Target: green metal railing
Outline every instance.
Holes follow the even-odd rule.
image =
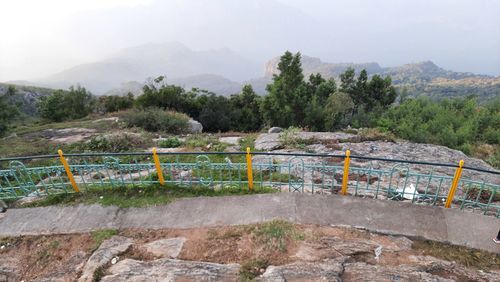
[[[37,197],[56,194],[84,192],[91,188],[110,188],[127,185],[140,187],[155,184],[173,184],[186,187],[203,186],[215,189],[219,188],[250,189],[254,187],[270,187],[282,192],[298,192],[318,194],[342,194],[360,197],[398,201],[405,201],[420,205],[443,206],[470,210],[500,218],[500,172],[458,165],[354,156],[350,155],[310,154],[300,154],[249,152],[154,152],[133,153],[94,153],[50,155],[0,159],[0,200],[12,200],[29,197]]]

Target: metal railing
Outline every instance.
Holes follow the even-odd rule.
[[[405,201],[420,205],[452,207],[474,211],[500,218],[500,172],[471,167],[463,164],[446,164],[355,156],[348,151],[343,155],[319,154],[299,154],[252,152],[248,148],[247,152],[157,152],[155,148],[152,152],[122,153],[92,153],[48,155],[0,159],[0,200],[12,200],[29,197],[39,197],[56,194],[84,192],[89,189],[111,188],[119,186],[145,186],[155,184],[171,184],[187,187],[201,186],[213,188],[253,189],[255,187],[269,187],[282,192],[298,192],[318,194],[338,194],[397,201]]]

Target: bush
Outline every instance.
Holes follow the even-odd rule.
[[[168,137],[170,138],[163,139],[158,142],[158,146],[162,148],[174,148],[178,147],[182,145],[182,142],[176,137]]]
[[[143,110],[133,110],[122,113],[122,118],[128,127],[140,127],[151,132],[158,132],[158,131],[175,134],[187,133],[189,126],[188,121],[190,117],[184,114],[171,111],[167,111],[156,108],[150,108]]]
[[[41,97],[37,105],[40,115],[46,119],[57,122],[68,120],[83,118],[92,112],[94,108],[95,100],[91,93],[84,88],[79,86],[75,88],[70,86],[69,91],[58,90],[48,96]]]
[[[105,135],[100,135],[92,137],[91,140],[84,144],[83,149],[98,152],[120,152],[131,151],[139,147],[143,147],[146,143],[146,139],[138,134],[126,133],[119,133],[121,134]]]

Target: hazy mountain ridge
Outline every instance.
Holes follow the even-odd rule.
[[[159,44],[147,44],[126,49],[121,51],[109,58],[96,62],[77,66],[50,76],[38,82],[43,85],[66,88],[71,85],[80,84],[97,94],[102,94],[121,85],[124,81],[143,81],[150,77],[165,75],[171,79],[182,79],[186,81],[188,77],[195,76],[203,77],[203,75],[210,74],[215,76],[226,77],[231,80],[242,81],[257,74],[257,67],[251,62],[228,49],[195,51],[178,42]]]
[[[131,91],[134,95],[140,94],[145,81],[151,77],[166,75],[168,83],[180,85],[187,89],[194,88],[204,89],[225,96],[238,93],[244,84],[251,84],[256,92],[262,95],[266,93],[266,85],[271,82],[273,74],[278,73],[279,56],[269,60],[259,71],[255,64],[228,49],[206,50],[193,50],[180,43],[171,42],[158,44],[146,44],[125,49],[101,61],[79,65],[35,82],[14,82],[14,84],[35,85],[46,87],[67,89],[71,85],[80,84],[96,95],[123,95]],[[339,75],[350,67],[354,68],[357,72],[365,68],[369,75],[378,74],[384,76],[390,76],[397,87],[405,87],[412,96],[424,95],[434,97],[478,95],[482,101],[500,95],[500,77],[459,72],[446,70],[429,61],[414,63],[393,67],[382,67],[377,62],[359,63],[335,63],[325,62],[318,58],[302,55],[302,65],[305,77],[317,72],[327,78],[331,77],[338,79]]]

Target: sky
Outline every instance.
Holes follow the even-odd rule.
[[[444,69],[500,76],[500,0],[209,0],[0,0],[0,81],[34,79],[50,75],[75,65],[97,61],[110,56],[122,49],[147,43],[180,42],[196,50],[227,48],[260,65],[286,50],[299,51],[306,55],[318,57],[327,62],[377,62],[383,66],[393,66],[427,60],[431,60]]]

